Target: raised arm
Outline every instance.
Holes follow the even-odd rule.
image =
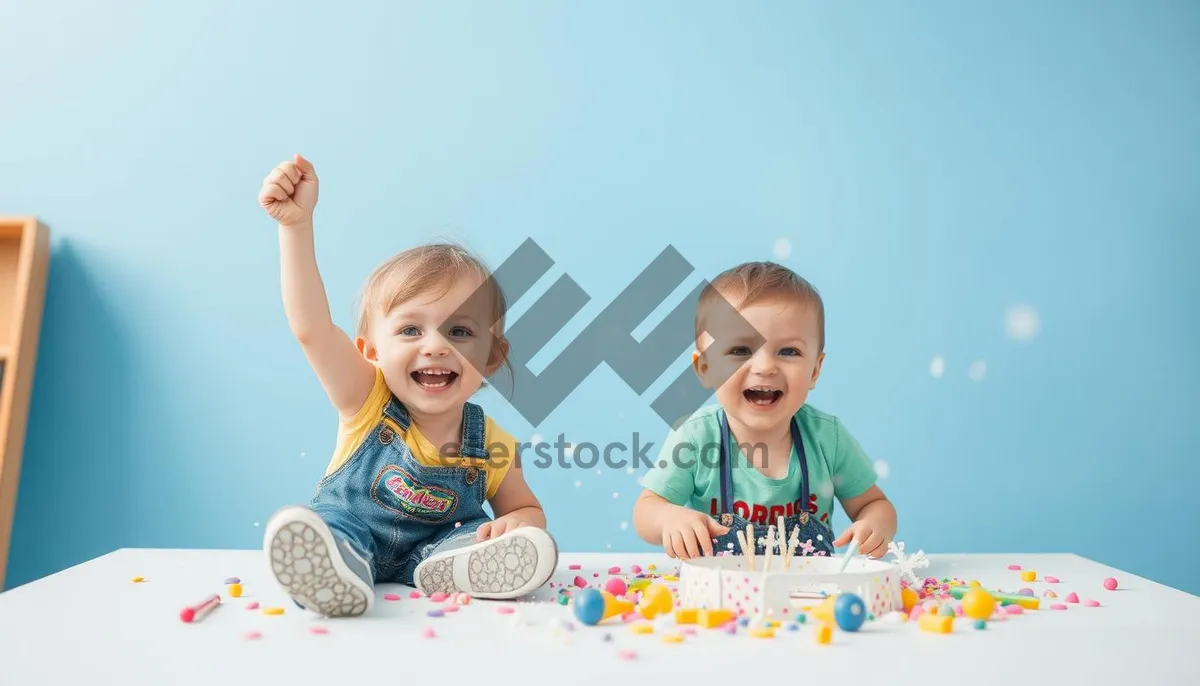
[[[311,163],[297,154],[291,161],[282,162],[265,178],[259,196],[260,205],[278,224],[280,248],[282,297],[289,327],[298,341],[332,404],[344,419],[354,416],[367,399],[375,380],[376,368],[362,356],[349,336],[333,322],[322,280],[316,263],[313,221],[313,213],[318,196],[318,180]]]

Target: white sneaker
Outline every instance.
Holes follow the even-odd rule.
[[[464,538],[465,543],[451,546],[432,555],[418,565],[414,573],[414,581],[417,589],[424,594],[464,592],[481,599],[509,599],[524,596],[540,588],[551,576],[557,567],[558,553],[556,542],[545,529],[532,526],[522,526],[491,540],[475,543],[469,536]]]
[[[372,607],[374,594],[371,565],[359,555],[347,541],[336,536],[316,512],[306,507],[292,506],[283,508],[273,515],[267,525],[264,537],[264,547],[275,579],[300,607],[320,613],[327,617],[345,617],[362,615]]]

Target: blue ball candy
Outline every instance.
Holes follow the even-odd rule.
[[[856,594],[845,593],[839,595],[834,603],[833,613],[835,621],[839,628],[847,632],[853,632],[858,630],[864,622],[867,614],[864,602]]]
[[[584,588],[576,592],[572,600],[574,614],[581,623],[587,625],[596,625],[602,620],[605,610],[605,599],[599,590],[592,588]]]

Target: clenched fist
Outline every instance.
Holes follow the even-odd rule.
[[[303,225],[311,222],[318,196],[318,180],[311,162],[296,154],[292,160],[280,163],[264,180],[259,195],[259,202],[269,215],[282,225],[289,226]]]

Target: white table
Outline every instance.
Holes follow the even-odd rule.
[[[593,627],[578,625],[569,608],[552,603],[558,589],[542,589],[531,603],[474,602],[440,619],[425,615],[437,605],[427,598],[410,600],[408,587],[380,586],[374,613],[357,619],[323,620],[296,609],[273,583],[259,551],[123,549],[0,595],[0,684],[14,686],[104,684],[128,686],[168,684],[415,684],[436,678],[447,684],[493,682],[511,668],[513,684],[630,684],[632,679],[684,683],[680,679],[707,677],[748,683],[799,683],[810,677],[832,684],[892,681],[908,684],[1200,684],[1199,598],[1073,555],[933,555],[923,575],[977,580],[989,588],[1055,590],[1061,600],[1071,591],[1102,602],[1098,609],[1073,604],[1068,611],[1043,610],[1013,617],[979,632],[961,618],[950,635],[921,632],[914,623],[868,622],[858,634],[836,631],[831,645],[816,643],[811,622],[767,640],[701,629],[678,645],[663,642],[663,628],[650,635],[636,635],[620,622]],[[562,553],[555,583],[569,583],[578,573],[591,582],[604,582],[608,567],[657,564],[659,573],[669,573],[676,563],[662,555]],[[222,594],[223,604],[199,623],[184,624],[178,610],[214,593]],[[1062,579],[1060,584],[1024,583],[1007,566],[1014,563]],[[246,589],[242,598],[228,598],[223,581],[237,575]],[[279,617],[244,609],[251,602],[287,608]],[[556,617],[575,623],[574,632],[553,631]],[[1105,591],[1101,581],[1110,575],[1121,582],[1118,591]],[[499,605],[516,606],[516,615],[499,614]],[[621,650],[635,650],[636,660],[618,659]],[[399,601],[382,601],[385,592],[402,595]],[[436,638],[422,638],[426,626],[435,628]],[[244,637],[251,631],[262,632],[256,641]],[[313,626],[326,627],[328,634],[312,633]]]

